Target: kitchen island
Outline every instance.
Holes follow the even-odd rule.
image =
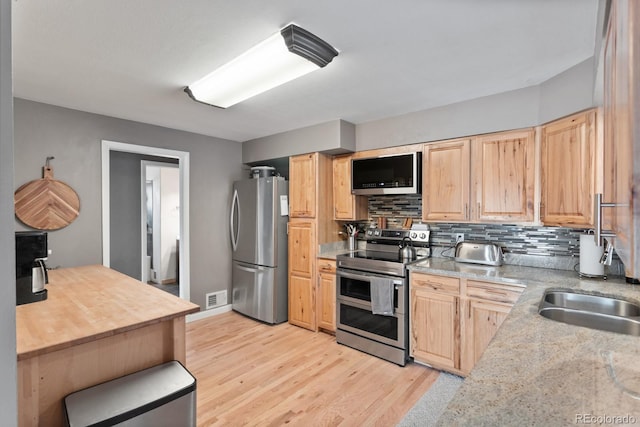
[[[438,422],[441,426],[458,425],[518,425],[633,424],[640,423],[640,337],[631,336],[570,325],[544,318],[537,313],[545,288],[570,288],[597,294],[616,295],[636,302],[640,301],[640,287],[626,284],[622,278],[598,279],[580,279],[575,272],[508,265],[500,267],[485,267],[459,263],[443,258],[433,258],[412,265],[409,270],[471,279],[524,284],[526,288],[476,365],[464,382]]]
[[[199,306],[159,290],[101,265],[94,265],[49,271],[48,300],[16,306],[18,376],[18,406],[20,426],[63,426],[63,398],[69,393],[172,360],[177,360],[185,365],[185,315],[199,311]]]

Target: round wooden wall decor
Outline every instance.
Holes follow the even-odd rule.
[[[43,171],[43,178],[31,181],[18,188],[14,194],[15,213],[19,220],[30,227],[41,230],[55,230],[65,227],[75,220],[79,214],[80,202],[78,195],[69,185],[53,178],[53,170],[49,165],[49,161],[53,157],[49,157]]]

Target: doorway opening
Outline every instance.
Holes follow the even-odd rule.
[[[142,281],[147,282],[149,271],[144,254],[147,248],[147,240],[145,211],[143,202],[147,187],[141,160],[137,160],[137,167],[142,170],[135,172],[136,180],[140,180],[140,184],[134,186],[133,192],[137,193],[135,206],[130,206],[139,216],[135,226],[137,231],[128,236],[126,245],[117,237],[117,229],[123,225],[111,217],[115,211],[117,214],[122,205],[112,206],[112,198],[114,194],[119,195],[120,189],[111,189],[113,175],[111,162],[112,154],[130,153],[139,155],[164,158],[177,163],[173,165],[169,163],[161,163],[166,167],[177,169],[178,181],[178,194],[173,203],[172,211],[168,215],[177,218],[179,230],[167,233],[173,234],[175,249],[175,276],[179,289],[178,296],[189,301],[190,295],[189,209],[189,153],[181,151],[102,140],[102,221],[103,265],[111,267],[113,262],[117,262],[113,254],[120,255],[122,251],[129,250],[128,246],[134,246],[138,248],[135,254],[136,259],[139,259],[138,267],[130,275]]]
[[[179,165],[153,161],[141,160],[141,230],[142,234],[141,241],[142,282],[146,283],[179,297],[179,243],[180,239],[179,230],[180,213],[179,190]]]

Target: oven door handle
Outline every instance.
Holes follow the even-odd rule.
[[[377,275],[363,272],[353,273],[346,272],[338,269],[336,273],[337,277],[343,277],[352,279],[357,280],[361,280],[364,278],[384,277],[386,276]],[[400,279],[392,281],[396,287],[404,286],[404,281]]]

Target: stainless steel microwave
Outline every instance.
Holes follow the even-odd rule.
[[[352,159],[352,193],[358,195],[410,194],[421,194],[421,176],[422,152],[411,152],[370,158]]]

